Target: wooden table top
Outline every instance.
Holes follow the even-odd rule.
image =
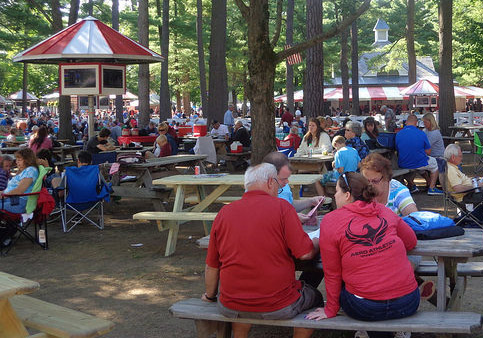
[[[461,236],[447,238],[434,240],[419,240],[417,245],[409,254],[414,255],[431,256],[454,257],[461,257],[465,258],[470,257],[483,256],[483,229],[465,229],[465,234]]]
[[[314,163],[327,162],[335,160],[333,154],[324,155],[320,154],[313,154],[312,157],[304,156],[297,157],[293,157],[289,158],[290,163],[291,162],[297,162]]]
[[[20,277],[3,272],[0,272],[0,298],[4,298],[19,294],[24,294],[31,293],[37,290],[40,286],[38,282],[33,281]]]
[[[173,155],[159,158],[148,159],[145,163],[140,163],[130,164],[130,166],[137,168],[146,168],[158,166],[162,166],[166,165],[186,162],[204,160],[207,158],[207,155]]]
[[[244,185],[244,175],[238,174],[236,175],[229,174],[218,176],[200,175],[175,175],[153,180],[153,184],[156,185],[160,184],[169,186],[178,185]],[[313,174],[295,174],[290,176],[289,181],[289,185],[307,185],[312,184],[321,179],[323,175]]]
[[[452,126],[447,127],[450,129],[470,130],[472,130],[483,129],[483,125],[454,125]]]

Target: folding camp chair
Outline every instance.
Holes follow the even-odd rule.
[[[447,174],[447,170],[445,170],[444,179],[440,181],[444,194],[444,215],[448,218],[448,212],[451,207],[455,207],[456,211],[455,223],[456,225],[464,223],[465,221],[469,221],[476,224],[481,227],[483,227],[483,223],[472,213],[472,210],[476,210],[479,206],[483,205],[483,200],[473,203],[473,209],[469,211],[466,204],[463,200],[462,202],[456,200],[453,195],[448,189]]]
[[[89,165],[78,167],[67,167],[65,173],[65,181],[61,185],[61,189],[65,189],[64,198],[61,202],[61,215],[63,230],[65,232],[71,231],[76,225],[85,220],[102,230],[104,226],[103,213],[103,201],[109,201],[110,186],[104,180],[99,171],[99,166],[95,165]],[[88,216],[97,209],[98,213],[98,218],[97,222]]]
[[[279,151],[288,157],[293,157],[296,153],[294,145],[294,139],[283,140],[279,140],[277,137],[276,140],[278,153]]]
[[[483,137],[483,132],[479,131],[475,131],[474,136],[474,140],[475,152],[474,150],[475,158],[475,165],[476,163],[475,170],[475,174],[478,175],[483,171],[483,143],[482,145]]]
[[[6,255],[22,235],[35,244],[37,244],[44,249],[48,249],[47,218],[55,206],[54,199],[42,185],[44,177],[52,168],[46,167],[39,165],[39,175],[32,189],[31,193],[11,195],[12,194],[2,196],[2,205],[5,198],[19,198],[24,196],[28,197],[25,213],[18,214],[9,212],[5,210],[0,210],[0,228],[2,233],[7,234],[1,239],[0,248],[2,254]],[[33,235],[29,228],[33,225],[34,226]]]

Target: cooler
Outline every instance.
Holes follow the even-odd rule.
[[[188,134],[192,133],[192,127],[190,126],[179,126],[178,129],[178,137],[182,137]]]
[[[194,125],[193,128],[193,136],[198,137],[202,136],[206,136],[207,132],[207,125]]]

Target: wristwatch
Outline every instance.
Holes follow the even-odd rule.
[[[209,300],[209,301],[213,301],[213,302],[217,301],[217,297],[216,295],[212,297],[209,297],[207,293],[205,292],[204,294],[205,298]]]

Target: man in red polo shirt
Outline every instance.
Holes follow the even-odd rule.
[[[278,190],[282,188],[277,179],[277,170],[273,164],[263,163],[247,170],[245,174],[245,193],[241,199],[223,207],[218,214],[212,227],[206,263],[205,276],[206,291],[201,299],[216,302],[219,288],[218,307],[221,313],[230,318],[289,319],[306,310],[322,303],[322,296],[318,290],[302,282],[295,279],[294,257],[303,260],[311,259],[318,250],[317,241],[311,241],[303,230],[295,209],[285,200],[277,198]],[[246,337],[252,325],[232,322],[234,337]],[[313,330],[300,328],[294,328],[294,338],[310,337]]]

